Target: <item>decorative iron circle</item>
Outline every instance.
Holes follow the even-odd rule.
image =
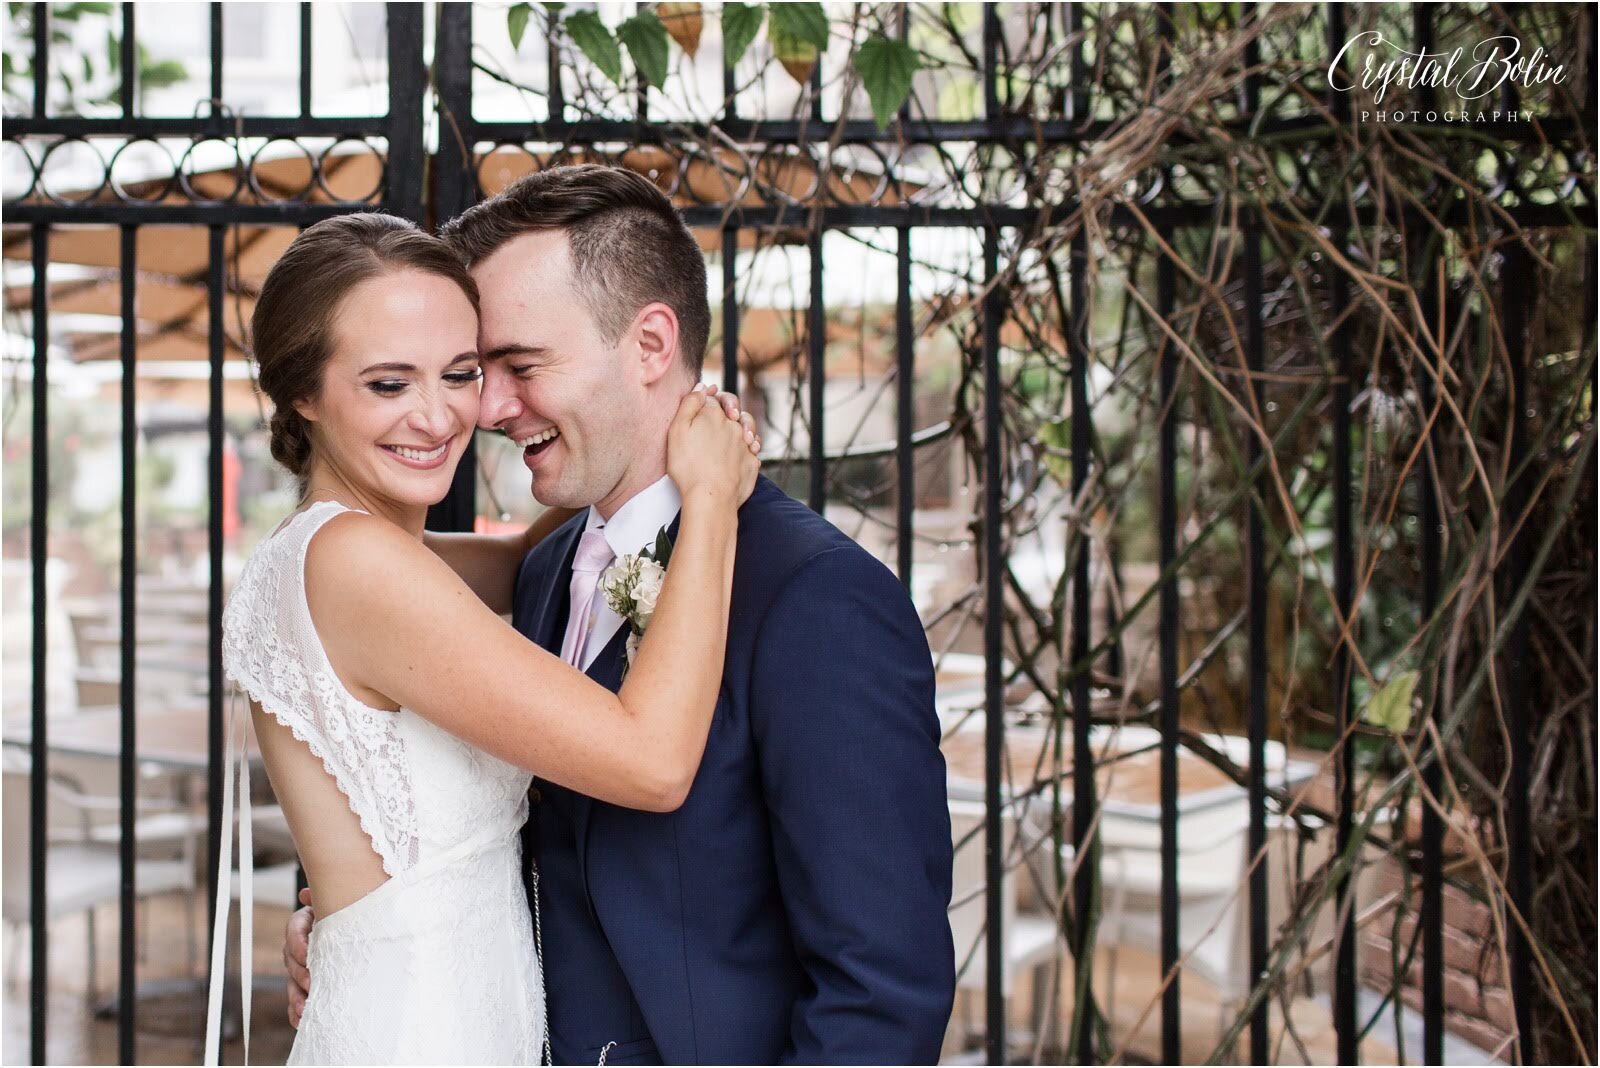
[[[169,148],[155,138],[135,138],[121,145],[113,154],[108,167],[108,179],[112,192],[121,203],[158,203],[169,195],[176,179],[177,168]],[[139,164],[141,155],[157,154],[165,165],[155,168],[159,176],[143,177],[132,177],[126,174],[119,175],[119,166],[124,169]]]
[[[387,155],[375,146],[369,138],[358,136],[344,136],[336,139],[327,145],[315,158],[314,176],[317,188],[336,203],[349,204],[368,204],[381,196],[387,184]],[[330,168],[330,161],[360,155],[358,151],[344,152],[339,149],[345,145],[358,146],[373,158],[378,164],[376,181],[370,189],[357,196],[347,196],[334,188],[338,168]]]
[[[38,189],[52,202],[62,205],[79,204],[92,201],[105,189],[108,182],[108,169],[105,161],[93,144],[85,137],[69,136],[55,142],[46,149],[38,163]],[[94,185],[78,192],[75,196],[51,188],[49,171],[52,159],[59,159],[73,151],[69,146],[79,147],[95,160],[100,172]]]
[[[874,206],[882,203],[891,186],[891,165],[885,152],[875,143],[840,144],[831,151],[826,181],[828,199],[834,203],[857,206]]]
[[[20,202],[33,195],[39,183],[40,177],[39,166],[23,142],[17,139],[5,138],[0,149],[0,175],[9,174],[12,168],[27,176],[26,186],[15,196],[9,195],[9,190],[0,190],[0,202],[11,204]]]
[[[812,145],[782,145],[774,143],[766,146],[755,161],[755,189],[765,202],[773,205],[799,207],[809,206],[816,198],[822,186],[821,166]]]
[[[699,145],[685,145],[678,170],[682,190],[687,198],[697,204],[725,209],[741,204],[751,184],[751,177],[748,165],[739,155],[727,149],[714,149],[710,151]]]
[[[263,202],[278,203],[299,203],[304,201],[316,187],[318,162],[310,149],[300,141],[293,138],[282,137],[265,140],[251,157],[245,174],[252,194]],[[276,195],[263,188],[260,179],[259,168],[264,163],[273,163],[278,161],[263,158],[274,143],[292,145],[304,159],[307,172],[305,182],[298,190],[286,195]],[[279,159],[289,159],[292,154],[286,153]]]
[[[225,139],[212,137],[197,139],[189,144],[178,163],[177,176],[180,187],[186,196],[197,203],[232,203],[244,186],[243,161],[237,144]],[[194,167],[198,164],[197,153],[204,156],[209,150],[200,147],[213,144],[224,146],[232,157],[233,184],[224,196],[208,196],[196,186]],[[222,174],[220,169],[205,173]]]
[[[634,170],[650,180],[670,199],[675,198],[683,186],[685,161],[683,157],[675,156],[671,150],[659,145],[644,144],[624,153],[621,159],[621,165]]]
[[[538,169],[538,159],[523,143],[514,141],[497,142],[489,150],[478,155],[475,173],[479,193],[486,197],[498,193],[515,180]]]

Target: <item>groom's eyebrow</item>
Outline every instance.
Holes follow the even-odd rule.
[[[534,345],[508,344],[492,348],[479,354],[479,358],[484,361],[491,361],[513,356],[538,356],[546,354],[549,350],[544,346]]]

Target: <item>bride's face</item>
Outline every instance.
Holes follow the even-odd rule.
[[[407,270],[374,277],[353,288],[343,302],[334,327],[335,342],[318,395],[295,406],[313,424],[314,464],[327,464],[351,489],[402,505],[431,505],[443,499],[478,418],[480,369],[477,351],[477,316],[467,296],[452,281],[436,275]]]

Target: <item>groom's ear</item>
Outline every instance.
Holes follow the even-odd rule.
[[[678,365],[677,351],[679,331],[678,319],[671,307],[664,303],[657,302],[646,305],[636,316],[633,331],[637,344],[643,380],[646,385],[654,385]]]

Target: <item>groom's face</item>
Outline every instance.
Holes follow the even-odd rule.
[[[544,505],[579,508],[604,501],[624,483],[640,429],[645,393],[631,363],[622,359],[618,346],[606,341],[573,282],[567,237],[557,230],[517,236],[471,270],[480,290],[479,350],[482,355],[484,376],[479,427],[502,431],[522,448],[523,460],[532,475],[532,494]]]

